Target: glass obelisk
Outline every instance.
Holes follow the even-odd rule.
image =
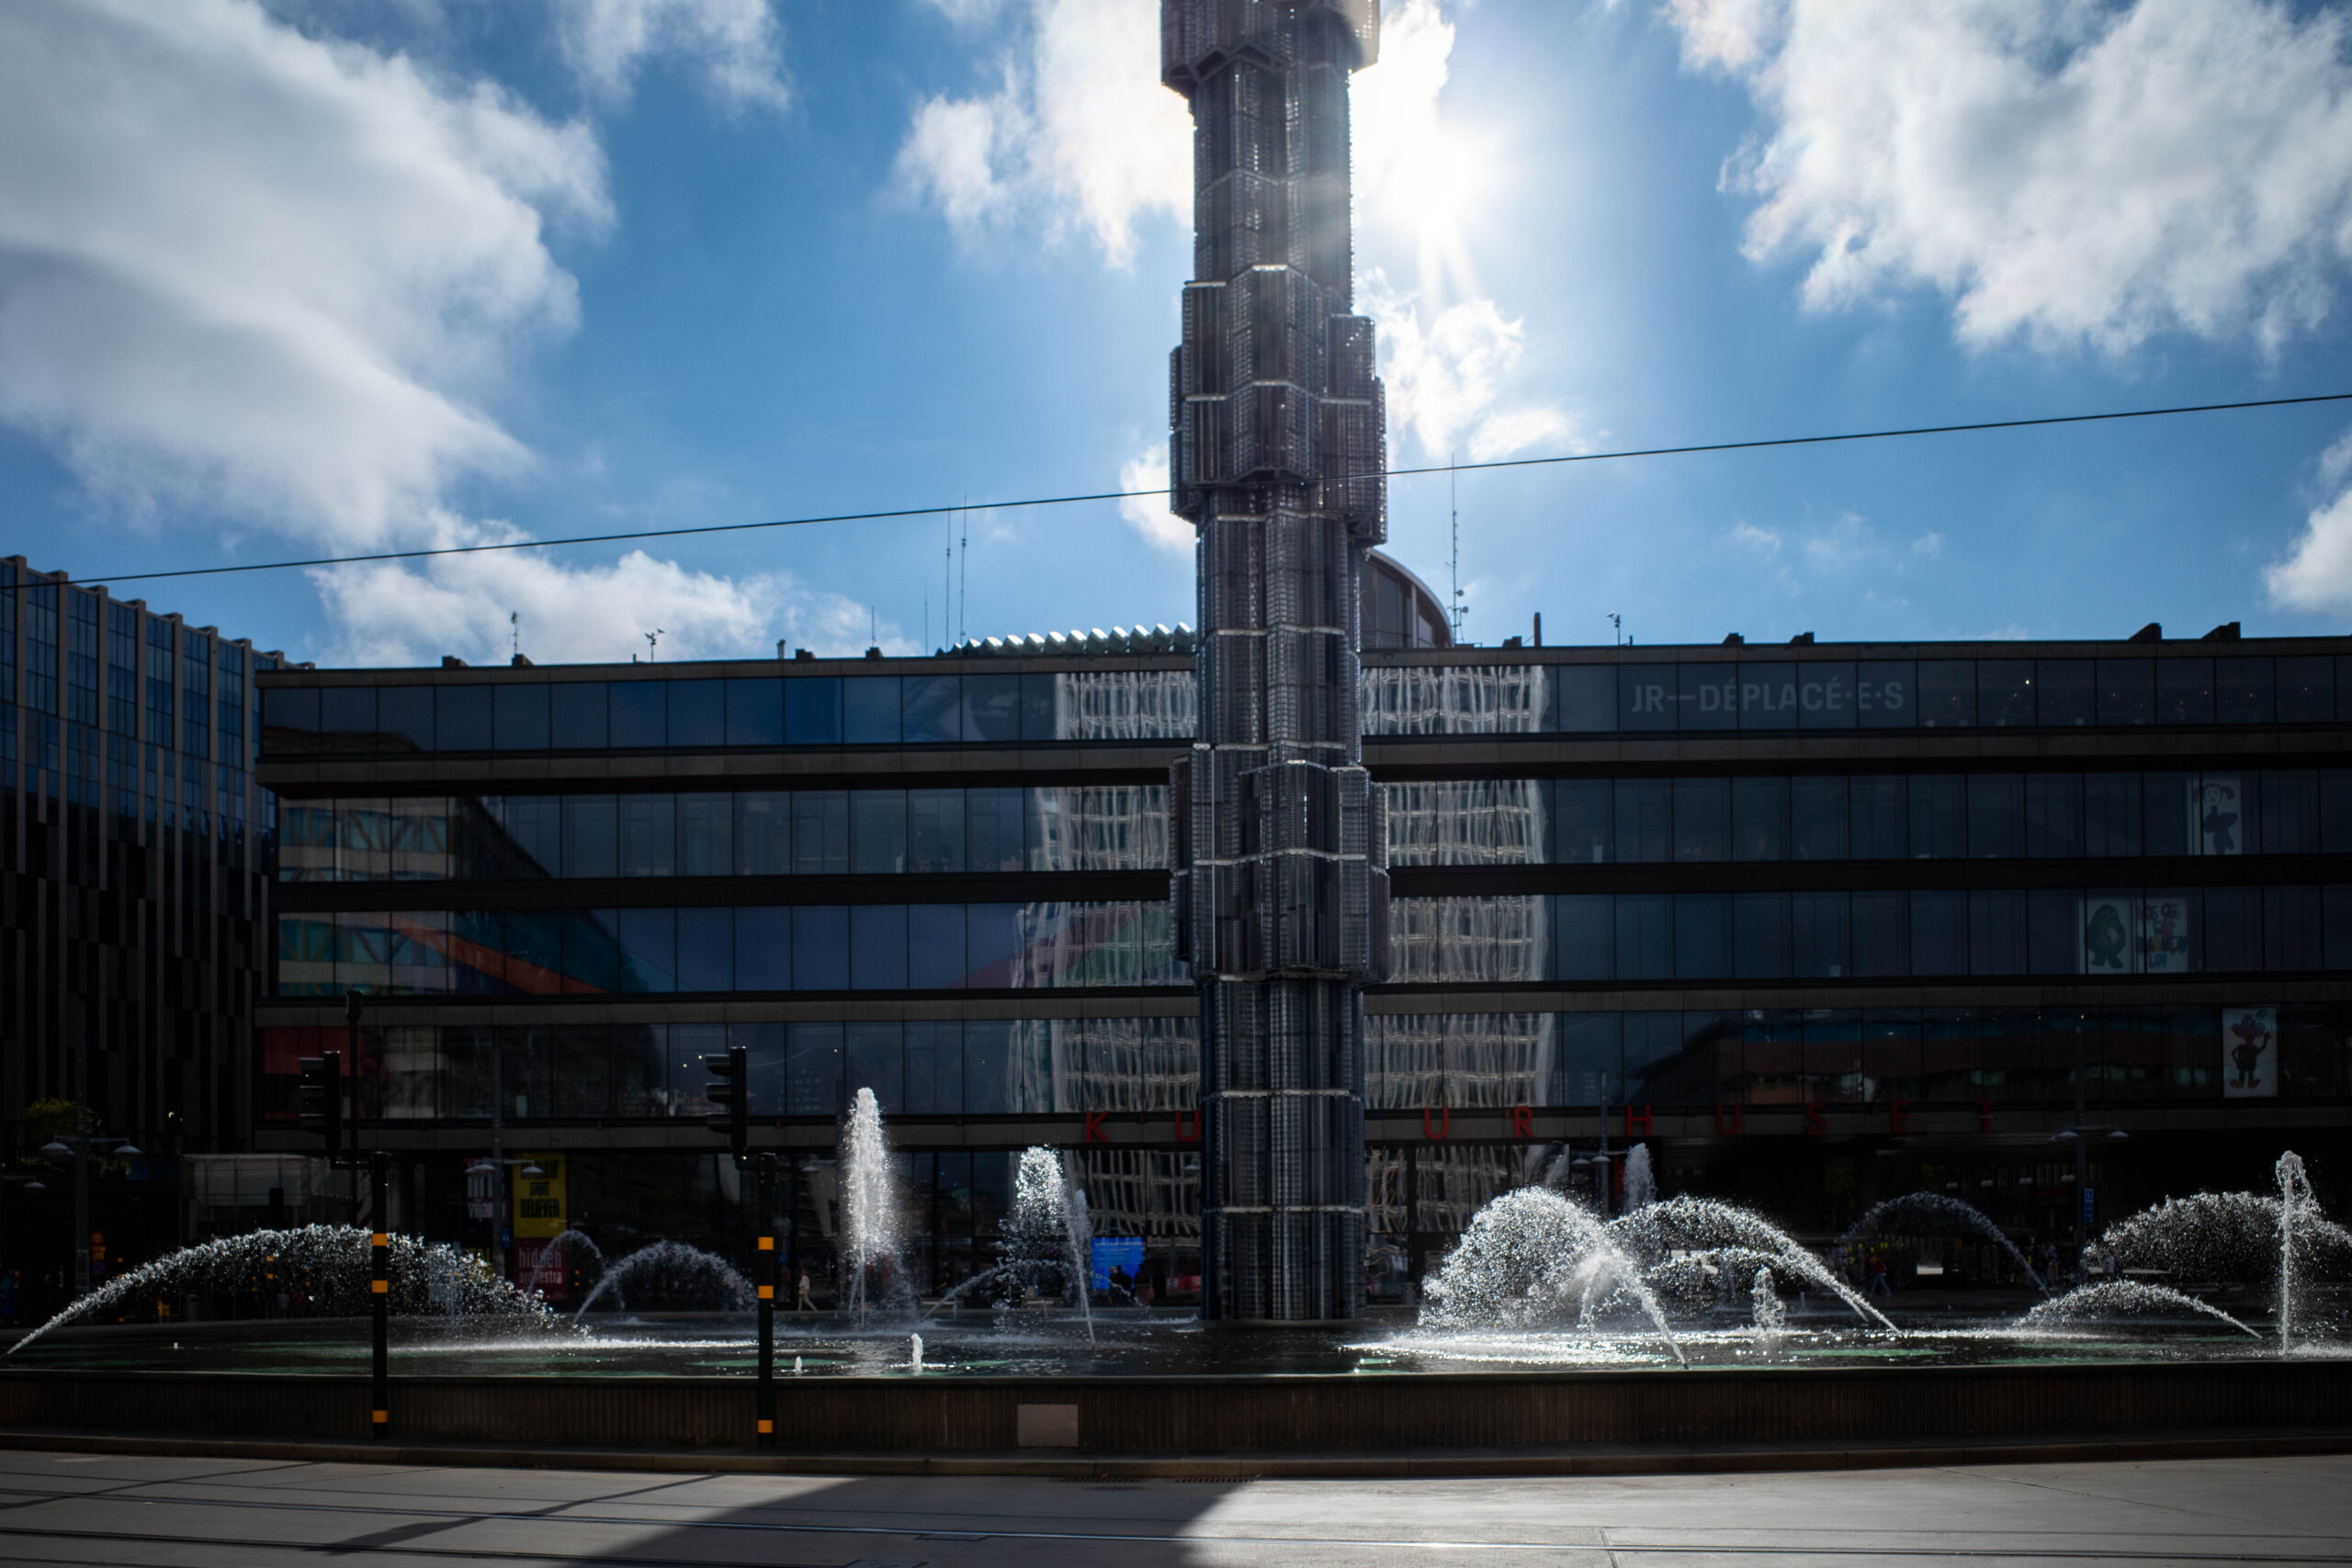
[[[1162,0],[1163,81],[1189,99],[1195,126],[1195,279],[1183,290],[1182,341],[1171,361],[1171,505],[1198,526],[1199,716],[1196,744],[1172,770],[1172,915],[1201,994],[1204,1313],[1231,1321],[1305,1322],[1356,1316],[1363,1297],[1364,1172],[1361,987],[1385,964],[1387,897],[1381,799],[1362,768],[1357,656],[1363,554],[1385,539],[1384,412],[1370,321],[1352,313],[1349,78],[1377,54],[1378,0]]]

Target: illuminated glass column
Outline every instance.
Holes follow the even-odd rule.
[[[1360,764],[1358,583],[1365,551],[1385,539],[1384,415],[1370,321],[1352,313],[1348,77],[1376,58],[1378,0],[1162,0],[1163,79],[1190,100],[1195,126],[1195,279],[1183,291],[1183,338],[1171,361],[1171,504],[1198,526],[1200,723],[1194,748],[1172,771],[1173,905],[1180,948],[1192,964],[1201,995],[1204,1309],[1214,1318],[1293,1322],[1352,1317],[1363,1296],[1364,1179],[1361,985],[1377,976],[1385,956],[1387,896],[1380,797]]]

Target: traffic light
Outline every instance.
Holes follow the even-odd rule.
[[[342,1054],[329,1050],[319,1056],[300,1058],[300,1110],[302,1131],[323,1137],[325,1156],[331,1161],[341,1158],[343,1143]]]
[[[749,1137],[749,1109],[747,1052],[743,1047],[732,1047],[724,1054],[705,1055],[705,1068],[714,1075],[706,1090],[708,1100],[722,1110],[707,1119],[711,1130],[726,1134],[735,1158],[740,1162],[746,1156]]]

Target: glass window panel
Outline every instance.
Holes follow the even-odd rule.
[[[1729,859],[1729,785],[1725,778],[1672,780],[1674,823],[1674,860],[1685,862],[1711,862]]]
[[[1614,680],[1607,666],[1551,666],[1556,709],[1555,721],[1558,731],[1575,733],[1606,732],[1616,728]]]
[[[390,995],[447,995],[453,987],[447,953],[449,942],[449,914],[441,910],[392,910],[389,919]]]
[[[724,740],[729,746],[774,746],[783,741],[783,682],[776,677],[729,678],[724,683]]]
[[[1024,823],[1025,792],[1018,788],[975,788],[966,791],[967,828],[966,844],[968,869],[975,873],[1016,872],[1025,868]]]
[[[663,993],[676,990],[676,923],[674,911],[667,908],[625,908],[619,911],[619,932],[622,959],[622,991],[632,993]]]
[[[1733,729],[1738,728],[1739,667],[1728,664],[1685,664],[1678,667],[1678,704],[1679,727],[1683,730],[1710,731]]]
[[[2025,825],[2025,853],[2034,858],[2073,858],[2083,854],[2083,782],[2080,775],[2070,773],[2028,774],[2023,781]]]
[[[2199,820],[2204,815],[2198,775],[2185,773],[2147,773],[2143,779],[2143,841],[2144,853],[2154,857],[2196,854],[2202,833]],[[2235,812],[2224,812],[2233,819],[2223,823],[2217,818],[2215,827],[2226,829],[2230,843],[2237,844]]]
[[[851,906],[851,988],[860,990],[907,989],[909,977],[907,908],[901,905]]]
[[[787,1114],[832,1116],[842,1109],[843,1026],[839,1023],[795,1023],[787,1026],[786,1063],[786,1103]]]
[[[794,868],[798,874],[842,874],[848,872],[850,852],[849,793],[842,790],[802,790],[792,793]]]
[[[449,685],[436,689],[435,749],[442,751],[484,751],[493,749],[492,689],[482,685]]]
[[[801,991],[849,989],[850,983],[850,924],[848,908],[839,906],[801,906],[794,908],[792,922],[794,989]]]
[[[1619,779],[1614,784],[1614,829],[1616,860],[1639,863],[1668,861],[1673,858],[1671,798],[1668,782],[1661,779]]]
[[[1736,976],[1743,979],[1770,979],[1789,977],[1792,967],[1792,944],[1790,896],[1784,893],[1743,893],[1734,896],[1734,952]]]
[[[1917,668],[1918,723],[1922,728],[1967,728],[1976,724],[1976,682],[1973,663],[1966,660],[1921,661]]]
[[[2092,857],[2138,857],[2142,852],[2142,780],[2137,773],[2091,773],[2084,776],[2085,833],[2084,852]]]
[[[1911,974],[1919,976],[1962,976],[1968,972],[1965,896],[1956,891],[1918,890],[1910,895]]]
[[[2024,780],[2020,775],[2006,773],[1967,775],[1968,851],[1975,858],[2015,858],[2022,855],[2024,845]]]
[[[638,679],[609,683],[608,694],[610,745],[619,749],[658,749],[666,745],[668,732],[666,682],[658,680]]]
[[[1856,775],[1849,780],[1851,812],[1850,855],[1855,860],[1905,859],[1909,857],[1908,786],[1905,775]]]
[[[902,740],[901,679],[893,677],[847,677],[842,680],[842,739],[849,744],[898,744]]]
[[[550,744],[556,750],[594,750],[605,748],[609,742],[606,683],[602,682],[561,682],[550,687]]]
[[[967,987],[977,988],[1007,988],[1020,982],[1023,948],[1022,923],[1023,905],[1007,903],[973,904],[967,907]]]
[[[667,794],[621,795],[619,801],[618,874],[622,876],[667,876],[674,874],[676,852],[675,797]]]
[[[2335,971],[2352,970],[2352,886],[2330,885],[2324,890],[2323,903],[2325,967]]]
[[[2219,1094],[2222,1051],[2218,1010],[2211,1007],[2183,1007],[2163,1009],[2165,1089],[2170,1095],[2180,1098],[2210,1098]]]
[[[2036,702],[2038,723],[2045,728],[2087,727],[2096,720],[2098,683],[2094,662],[2087,660],[2045,660],[2038,661],[2036,675]]]
[[[1022,739],[1025,740],[1047,740],[1057,739],[1057,678],[1050,673],[1030,673],[1020,676]]]
[[[793,868],[791,850],[791,796],[782,792],[738,792],[733,797],[735,816],[734,834],[735,871],[738,875],[773,875],[789,874]]]
[[[2262,968],[2262,912],[2259,890],[2252,888],[2209,888],[2203,894],[2205,957],[2208,969],[2221,973],[2255,973]]]
[[[2081,972],[2083,953],[2082,934],[2083,906],[2080,893],[2073,889],[2036,889],[2028,894],[2028,919],[2027,960],[2029,972],[2038,975],[2070,975]]]
[[[379,733],[378,694],[377,688],[335,686],[319,690],[322,715],[321,732],[327,736],[371,737]],[[425,731],[429,746],[430,725]]]
[[[786,1111],[786,1071],[787,1026],[781,1022],[738,1022],[728,1026],[728,1043],[745,1050],[747,1107],[753,1117],[782,1116]]]
[[[1921,1014],[1919,1098],[1926,1100],[1964,1101],[1979,1097],[1975,1078],[1982,1058],[1980,1014],[1970,1009],[1923,1009]]]
[[[2352,853],[2352,770],[2330,769],[2320,773],[2320,830],[2323,853]]]
[[[2342,1032],[2336,1017],[2340,1004],[2325,1003],[2282,1004],[2278,1010],[2278,1086],[2283,1095],[2301,1098],[2332,1097],[2341,1091]]]
[[[1848,781],[1842,775],[1801,776],[1791,782],[1792,855],[1795,860],[1814,862],[1844,860],[1848,857],[1849,812]]]
[[[1910,974],[1909,899],[1903,892],[1856,892],[1851,897],[1853,973],[1860,977],[1899,977]]]
[[[324,730],[330,734],[366,734],[388,737],[405,744],[394,749],[430,751],[436,748],[434,714],[434,691],[430,686],[396,686],[378,690],[364,688],[324,688],[321,693]]]
[[[1614,859],[1612,821],[1614,785],[1608,780],[1562,780],[1555,785],[1555,841],[1552,859],[1560,863],[1602,863]]]
[[[1977,722],[1984,727],[2031,727],[2037,723],[2034,661],[2028,660],[1981,660],[1976,662],[1977,695]]]
[[[840,678],[830,677],[786,679],[784,683],[785,743],[794,745],[821,745],[839,744],[842,734],[842,694]]]
[[[902,1113],[906,1107],[904,1043],[901,1024],[895,1022],[854,1022],[845,1026],[846,1074],[844,1102],[854,1103],[860,1089],[871,1089],[885,1118]]]
[[[1554,899],[1556,977],[1564,981],[1599,981],[1615,978],[1616,922],[1612,895],[1560,895]]]
[[[1862,1013],[1849,1010],[1815,1010],[1803,1015],[1804,1096],[1808,1101],[1822,1103],[1850,1103],[1865,1099],[1862,1062]]]
[[[687,908],[677,910],[677,988],[682,991],[709,993],[735,990],[733,909],[724,907]]]
[[[2276,719],[2281,723],[2327,723],[2335,718],[2335,661],[2324,656],[2281,657],[2274,661]]]
[[[733,874],[734,861],[732,840],[734,796],[725,793],[693,793],[676,796],[678,874],[688,876],[726,876]]]
[[[2139,897],[2130,890],[2092,890],[2084,895],[2079,909],[2080,972],[2103,977],[2140,973],[2139,942],[2142,914]]]
[[[1630,1102],[1673,1101],[1680,1097],[1680,1066],[1684,1050],[1681,1015],[1675,1011],[1626,1012],[1623,1017],[1623,1099]]]
[[[743,992],[793,990],[792,975],[793,923],[791,908],[783,907],[744,907],[734,910],[735,988]]]
[[[2018,890],[1973,890],[1968,894],[1968,953],[1971,974],[1981,976],[2008,976],[2028,973],[2028,917],[2025,893]]]
[[[2274,886],[2264,890],[2264,908],[2261,927],[2264,939],[2264,968],[2271,973],[2319,971],[2325,967],[2323,936],[2321,889],[2316,886]]]
[[[2155,704],[2154,661],[2146,659],[2098,660],[2097,664],[2097,717],[2100,726],[2143,725],[2153,722]]]
[[[1796,665],[1781,662],[1743,664],[1737,667],[1740,726],[1743,730],[1783,730],[1797,728],[1799,703]]]
[[[953,743],[962,740],[961,703],[961,679],[954,675],[912,675],[902,678],[902,736],[906,744]]]
[[[1012,1108],[1012,1022],[1001,1021],[968,1021],[964,1027],[964,1111],[969,1114],[1003,1114]]]
[[[2260,807],[2258,818],[2260,852],[2267,854],[2307,854],[2320,852],[2320,791],[2318,772],[2312,770],[2268,770],[2260,774]]]
[[[1619,1102],[1623,1078],[1621,1016],[1616,1012],[1562,1013],[1556,1016],[1557,1061],[1550,1103],[1566,1106],[1600,1106]]]
[[[2154,661],[2156,672],[2156,722],[2163,724],[2211,724],[2214,716],[2213,660],[2201,658],[2173,658]]]
[[[1617,941],[1616,978],[1628,981],[1674,978],[1674,926],[1672,896],[1664,894],[1625,894],[1615,897],[1615,914]]]
[[[1777,777],[1741,777],[1733,781],[1733,859],[1739,861],[1770,862],[1789,859],[1790,780]]]
[[[673,747],[709,748],[727,744],[726,682],[718,679],[673,680],[667,682],[667,743]]]
[[[1967,853],[1964,775],[1954,774],[1916,774],[1909,777],[1910,853],[1912,858],[1962,858]]]
[[[1804,892],[1791,894],[1792,974],[1801,978],[1842,978],[1852,973],[1849,916],[1849,895],[1843,892]]]
[[[2274,701],[2272,660],[2266,657],[2221,658],[2213,661],[2214,717],[2222,724],[2267,724],[2274,721]]]
[[[918,989],[962,988],[966,978],[967,921],[965,906],[960,904],[912,905],[908,911],[909,987]]]
[[[494,747],[501,750],[533,750],[548,749],[549,739],[548,688],[543,684],[501,684],[492,688],[493,698]]]
[[[962,1081],[963,1057],[963,1026],[953,1021],[912,1021],[904,1026],[906,1090],[905,1110],[910,1115],[955,1116],[963,1112]]]
[[[962,675],[962,739],[968,742],[1008,742],[1022,739],[1021,677],[1012,674],[987,673]]]
[[[1677,666],[1670,665],[1624,666],[1618,667],[1618,728],[1629,731],[1664,731],[1677,728],[1678,710],[1684,705],[1679,700],[1680,690]]]
[[[617,915],[611,909],[565,911],[562,916],[562,959],[565,993],[617,993],[622,987],[622,957],[617,934]]]
[[[894,874],[906,871],[907,832],[906,792],[902,790],[860,790],[852,792],[852,872],[861,874]]]
[[[1858,725],[1865,728],[1912,728],[1917,721],[1915,684],[1915,665],[1908,661],[1866,661],[1857,664],[1856,699]]]
[[[1744,1015],[1742,1032],[1742,1069],[1740,1078],[1747,1103],[1782,1105],[1803,1103],[1806,1099],[1804,1080],[1804,1038],[1803,1013],[1789,1010],[1753,1010]]]
[[[264,728],[273,730],[285,730],[302,735],[316,734],[320,728],[320,694],[316,688],[293,688],[275,687],[261,693]],[[0,701],[13,701],[12,694],[0,689]]]
[[[1682,894],[1675,896],[1675,978],[1709,979],[1724,977],[1730,973],[1729,898],[1722,894]]]
[[[2140,955],[2141,971],[2154,975],[2194,972],[2199,965],[2199,896],[2192,890],[2147,890],[2141,897]]]
[[[959,789],[919,789],[907,791],[908,848],[906,868],[909,872],[932,874],[962,873],[965,869],[965,793]]]
[[[585,795],[562,796],[563,839],[563,874],[569,878],[610,878],[617,874],[617,808],[615,795]]]
[[[1799,726],[1807,729],[1852,729],[1857,722],[1857,681],[1854,664],[1823,661],[1796,665]]]

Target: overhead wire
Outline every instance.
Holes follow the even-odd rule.
[[[1003,501],[921,506],[723,524],[675,526],[541,539],[520,539],[330,557],[76,577],[62,580],[74,585],[107,584],[289,570],[307,570],[445,557],[703,536],[852,522],[873,522],[941,516],[975,510],[999,511],[1144,499],[1171,494],[1162,488],[1067,494]],[[1341,481],[1372,477],[1394,479],[1643,458],[1725,453],[1853,442],[1954,434],[2287,407],[2352,400],[2352,391],[2267,399],[1617,450],[1552,455],[1390,468],[1376,475],[1341,476]]]

